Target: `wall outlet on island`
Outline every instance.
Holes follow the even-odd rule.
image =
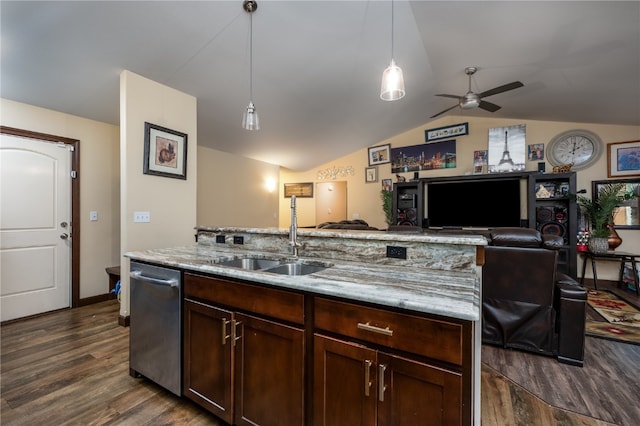
[[[390,258],[405,259],[407,258],[406,247],[392,246],[387,246],[386,257]]]

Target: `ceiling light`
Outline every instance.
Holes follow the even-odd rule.
[[[253,52],[252,54],[253,46],[253,35],[252,14],[257,8],[257,2],[253,0],[245,0],[243,3],[243,8],[250,16],[250,101],[243,115],[242,124],[242,128],[249,130],[260,130],[259,122],[259,118],[253,102]]]
[[[387,101],[393,101],[401,99],[405,96],[405,90],[402,69],[396,65],[394,58],[394,2],[392,0],[391,5],[392,12],[391,13],[391,61],[389,66],[383,72],[380,96],[381,99]]]

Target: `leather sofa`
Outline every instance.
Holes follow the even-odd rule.
[[[490,245],[485,247],[485,257],[482,280],[482,342],[556,357],[562,363],[583,366],[587,291],[572,278],[556,271],[558,250],[563,244],[563,239],[555,235],[541,235],[537,230],[528,228],[497,228],[489,231],[487,238]]]

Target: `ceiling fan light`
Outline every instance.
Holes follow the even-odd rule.
[[[402,69],[394,63],[396,62],[392,58],[390,65],[384,70],[382,78],[380,98],[385,101],[393,101],[401,99],[405,96],[405,89]]]
[[[242,127],[247,130],[260,130],[259,122],[259,118],[254,105],[251,100],[245,111],[243,115],[242,123]]]
[[[462,100],[460,104],[461,109],[466,109],[464,110],[477,108],[480,104],[480,99],[477,94],[473,93],[467,93]]]

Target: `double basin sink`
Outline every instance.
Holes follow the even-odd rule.
[[[259,271],[276,274],[293,276],[300,275],[306,275],[321,271],[333,265],[327,263],[298,260],[269,259],[253,257],[241,257],[219,263],[217,265],[238,268],[246,270]]]

